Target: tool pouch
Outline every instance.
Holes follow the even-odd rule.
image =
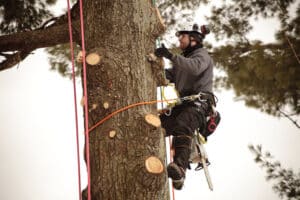
[[[220,113],[216,111],[215,113],[208,118],[208,121],[207,121],[205,130],[202,133],[202,135],[207,139],[208,135],[209,136],[215,131],[217,127],[220,122],[221,118]]]

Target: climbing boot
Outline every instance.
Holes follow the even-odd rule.
[[[178,190],[181,190],[183,186],[185,178],[185,170],[181,167],[176,164],[177,163],[172,162],[167,166],[168,178],[169,176],[172,180],[173,187]]]

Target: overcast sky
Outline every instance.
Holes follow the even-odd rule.
[[[18,66],[0,73],[0,90],[1,94],[0,103],[0,133],[0,156],[1,160],[0,171],[0,199],[15,200],[78,200],[76,150],[73,95],[72,83],[68,78],[63,78],[56,72],[51,72],[44,50],[38,50]],[[209,168],[214,186],[214,192],[209,191],[203,172],[188,171],[185,185],[182,191],[176,192],[176,200],[186,199],[233,200],[263,200],[268,199],[277,200],[281,199],[272,190],[272,184],[264,180],[265,173],[253,162],[253,156],[248,149],[248,144],[262,144],[265,149],[270,151],[284,166],[298,171],[300,166],[299,151],[300,131],[288,120],[271,117],[256,110],[245,107],[243,102],[233,102],[233,91],[216,92],[219,99],[218,109],[222,116],[222,121],[215,134],[210,137],[206,148],[212,164]],[[272,31],[276,30],[276,22],[271,21],[257,23],[256,31],[250,33],[251,38],[260,38],[266,41],[272,41],[273,37]],[[82,159],[82,189],[86,184],[86,169]],[[78,99],[81,98],[81,84],[78,80]],[[83,134],[81,134],[81,151],[83,151]],[[82,111],[79,105],[79,116],[82,116]],[[80,123],[80,133],[83,133],[83,127]],[[202,23],[199,15],[196,21]],[[210,41],[212,36],[207,36]]]

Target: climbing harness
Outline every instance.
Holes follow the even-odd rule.
[[[197,128],[194,132],[191,145],[191,152],[189,160],[190,164],[198,164],[194,171],[204,170],[204,172],[208,186],[211,191],[213,190],[213,186],[211,178],[208,169],[208,167],[210,164],[207,153],[205,149],[204,145],[207,141],[207,137],[212,134],[215,130],[220,121],[220,115],[215,109],[217,98],[213,94],[204,92],[200,92],[200,93],[193,95],[183,97],[179,98],[175,101],[175,106],[182,104],[188,104],[192,103],[192,105],[196,105],[197,109],[202,107],[202,104],[210,106],[208,108],[210,114],[205,124],[205,128],[203,130],[201,129],[202,133],[200,133],[200,128]],[[171,113],[172,106],[171,108],[167,108],[171,111],[168,112]],[[169,114],[164,113],[167,115]]]
[[[96,124],[89,128],[89,132],[93,131],[95,128],[102,124],[109,119],[119,113],[134,107],[145,105],[149,105],[159,103],[173,101],[171,102],[176,102],[176,105],[178,105],[184,102],[191,101],[191,102],[196,100],[198,99],[202,101],[204,101],[205,100],[201,100],[201,96],[206,93],[204,93],[200,92],[199,94],[188,96],[184,96],[186,97],[172,99],[160,100],[147,101],[135,103],[129,105],[119,109],[111,113],[102,119],[97,122]]]

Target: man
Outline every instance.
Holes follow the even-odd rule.
[[[185,177],[185,172],[189,165],[189,159],[191,152],[191,147],[194,131],[199,128],[200,131],[206,129],[206,119],[212,112],[211,108],[212,104],[215,104],[213,95],[212,94],[213,72],[213,61],[206,50],[203,47],[202,42],[209,30],[207,26],[201,26],[201,31],[198,30],[198,25],[194,23],[192,30],[182,30],[177,32],[176,35],[178,37],[180,45],[179,46],[182,51],[182,55],[173,55],[162,43],[162,47],[155,50],[155,55],[159,57],[164,57],[172,61],[173,67],[166,70],[166,78],[175,83],[175,87],[180,97],[183,97],[198,94],[201,92],[206,94],[207,98],[198,100],[193,102],[183,102],[182,104],[175,106],[172,110],[171,115],[165,115],[163,114],[160,116],[163,128],[165,128],[167,136],[173,135],[172,147],[173,145],[175,152],[173,162],[168,165],[167,169],[168,175],[172,180],[174,188],[180,190],[183,185]]]

